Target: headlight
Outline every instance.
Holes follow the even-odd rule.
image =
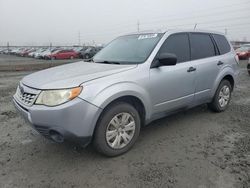
[[[50,106],[54,106],[62,104],[71,100],[75,98],[81,93],[82,89],[82,87],[77,87],[75,88],[68,89],[56,90],[46,90],[41,92],[38,97],[35,103],[36,104],[40,104]]]

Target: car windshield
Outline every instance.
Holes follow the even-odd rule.
[[[93,48],[88,48],[84,51],[87,53],[89,53],[92,49]]]
[[[94,56],[93,61],[96,62],[104,62],[106,63],[111,62],[115,62],[119,64],[137,64],[142,63],[147,59],[158,42],[162,36],[164,34],[155,33],[151,33],[149,34],[139,34],[123,36],[119,37],[111,42],[96,55]]]

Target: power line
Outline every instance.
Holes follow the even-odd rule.
[[[141,23],[140,22],[140,26],[157,23],[158,22],[160,23],[164,21],[167,22],[176,21],[187,20],[192,18],[196,18],[200,19],[200,18],[217,16],[218,18],[218,14],[212,13],[208,13],[210,14],[197,15],[189,17],[181,18],[164,19],[163,20],[161,16],[161,21],[159,20]],[[209,10],[211,12],[212,10],[212,12],[217,9],[219,9],[219,14],[224,14],[228,12],[233,13],[238,13],[239,11],[243,12],[244,11],[248,11],[250,10],[246,7],[238,9],[230,10],[225,10],[225,8],[238,6],[238,5],[249,4],[250,2],[248,1],[245,2],[237,3],[221,6],[217,7],[213,7],[213,9]],[[131,22],[126,24],[122,23],[123,24],[109,25],[109,27],[106,23],[105,26],[108,26],[107,31],[114,31],[114,28],[118,28],[118,30],[119,30],[125,27],[129,27],[130,25],[131,29],[134,25],[135,24]],[[201,10],[189,12],[188,15],[191,13],[191,14],[201,12],[203,13],[205,10],[208,11],[208,9],[199,9]],[[174,14],[170,15],[164,15],[164,17],[169,16],[167,17],[176,15],[179,16],[179,14]],[[87,35],[93,35],[96,33],[84,33]],[[236,7],[238,8],[240,7]],[[137,29],[138,31],[138,28]]]
[[[210,21],[204,22],[197,22],[198,25],[205,25],[210,24],[219,23],[223,22],[224,23],[228,21],[237,20],[249,19],[249,17],[241,16],[238,17],[228,18],[218,20],[218,19]],[[114,34],[121,33],[125,33],[129,31],[129,32],[133,32],[134,31],[128,28],[125,29],[120,30],[113,30],[112,28],[112,31],[107,33],[102,32],[101,36],[110,35],[113,33]],[[177,27],[181,27],[194,25],[194,23],[188,23],[186,24],[169,25],[167,25],[163,27],[160,28],[164,29],[162,28]],[[141,24],[138,20],[137,25],[137,31],[140,31],[141,29]],[[99,34],[92,33],[90,34],[85,34],[85,36],[99,36]]]
[[[232,7],[236,8],[234,7],[239,5],[243,6],[241,5],[245,4],[243,5],[248,4],[250,3],[249,0],[248,0],[245,2],[237,3],[233,4],[225,5],[217,7],[212,7],[214,8],[210,9],[210,12],[215,10],[218,9],[219,9],[220,13],[224,12],[225,13],[224,11],[226,7]],[[202,12],[203,13],[204,11],[208,11],[207,7],[206,9],[201,9],[197,11],[198,10],[193,11],[181,12],[184,14],[188,14],[188,15],[190,14]],[[173,16],[178,16],[181,14],[177,13],[179,14],[165,15],[166,16],[170,17]],[[161,17],[156,17],[152,19],[155,19],[162,18],[162,15]],[[249,8],[246,7],[248,11],[249,11]],[[228,10],[227,13],[228,11],[232,12],[232,10]],[[240,10],[235,10],[238,11]],[[214,15],[217,16],[219,15]]]
[[[236,3],[217,7],[214,7],[210,10],[209,11],[212,12],[217,9],[220,9],[218,10],[220,14],[228,13],[227,12],[233,13],[237,13],[240,11],[249,11],[249,8],[246,7],[238,9],[230,10],[226,10],[225,12],[225,8],[230,7],[234,7],[238,5],[249,4],[250,2],[249,1],[238,3]],[[166,19],[162,19],[162,17],[168,17],[179,16],[180,14],[169,14],[159,17],[152,18],[150,19],[153,21],[148,22],[141,23],[142,25],[156,23],[156,22],[167,21],[172,21],[190,19],[190,17],[189,18],[182,18]],[[132,26],[135,24],[131,22],[129,23],[124,23],[113,25],[109,25],[108,27],[113,29],[116,28],[124,27],[128,26]],[[192,18],[198,18],[210,16],[219,16],[214,13],[210,14],[202,15],[196,15],[191,17]],[[187,15],[202,12],[207,11],[209,10],[207,9],[201,9],[197,11],[191,11],[185,12]],[[107,26],[107,24],[104,25]],[[154,21],[152,20],[156,20]],[[160,21],[159,19],[160,18]]]
[[[226,7],[227,8],[234,7],[235,9],[235,6],[248,4],[250,3],[249,0],[246,0],[248,1],[237,3],[231,4],[215,7],[214,6],[211,10],[210,8],[210,12],[215,10],[218,9],[219,9],[220,13],[223,13]],[[187,14],[187,15],[195,13],[203,12],[209,10],[207,9],[200,9],[198,10],[183,12],[183,14]],[[154,19],[158,20],[160,17],[162,20],[162,17],[167,17],[178,16],[181,14],[177,13],[179,14],[167,14],[163,16],[151,18],[151,20],[155,20]],[[131,22],[127,23],[122,23],[114,25],[111,27],[114,28],[116,26],[131,26],[135,24]],[[230,10],[228,11],[232,12],[232,10]],[[213,16],[217,16],[219,15],[215,15]],[[248,11],[250,10],[248,9],[247,9]],[[105,25],[107,26],[106,23]],[[239,11],[238,9],[237,11]]]
[[[189,17],[180,18],[168,19],[164,19],[156,21],[152,22],[154,21],[148,22],[143,22],[142,25],[147,25],[157,23],[167,22],[180,21],[187,20],[195,18],[195,19],[199,18],[197,19],[208,17],[214,16],[218,17],[218,15],[217,15],[213,13],[213,14],[197,15]],[[222,13],[224,14],[228,12],[232,13],[236,12],[234,13],[239,13],[239,11],[249,11],[249,9],[248,9],[245,7],[236,11],[223,11],[219,13],[223,14]]]

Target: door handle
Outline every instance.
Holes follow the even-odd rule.
[[[220,61],[216,64],[219,66],[225,64],[221,61]]]
[[[186,71],[189,72],[197,71],[196,70],[196,68],[192,67],[188,67],[190,68]]]

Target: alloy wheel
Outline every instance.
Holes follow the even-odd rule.
[[[226,85],[224,85],[221,89],[219,93],[219,103],[220,107],[224,108],[224,107],[228,105],[230,98],[230,88]]]
[[[132,115],[126,112],[124,112],[116,115],[112,118],[107,127],[106,134],[106,140],[109,146],[114,149],[121,149],[128,145],[132,139],[134,135],[136,126],[135,123],[135,121]]]

